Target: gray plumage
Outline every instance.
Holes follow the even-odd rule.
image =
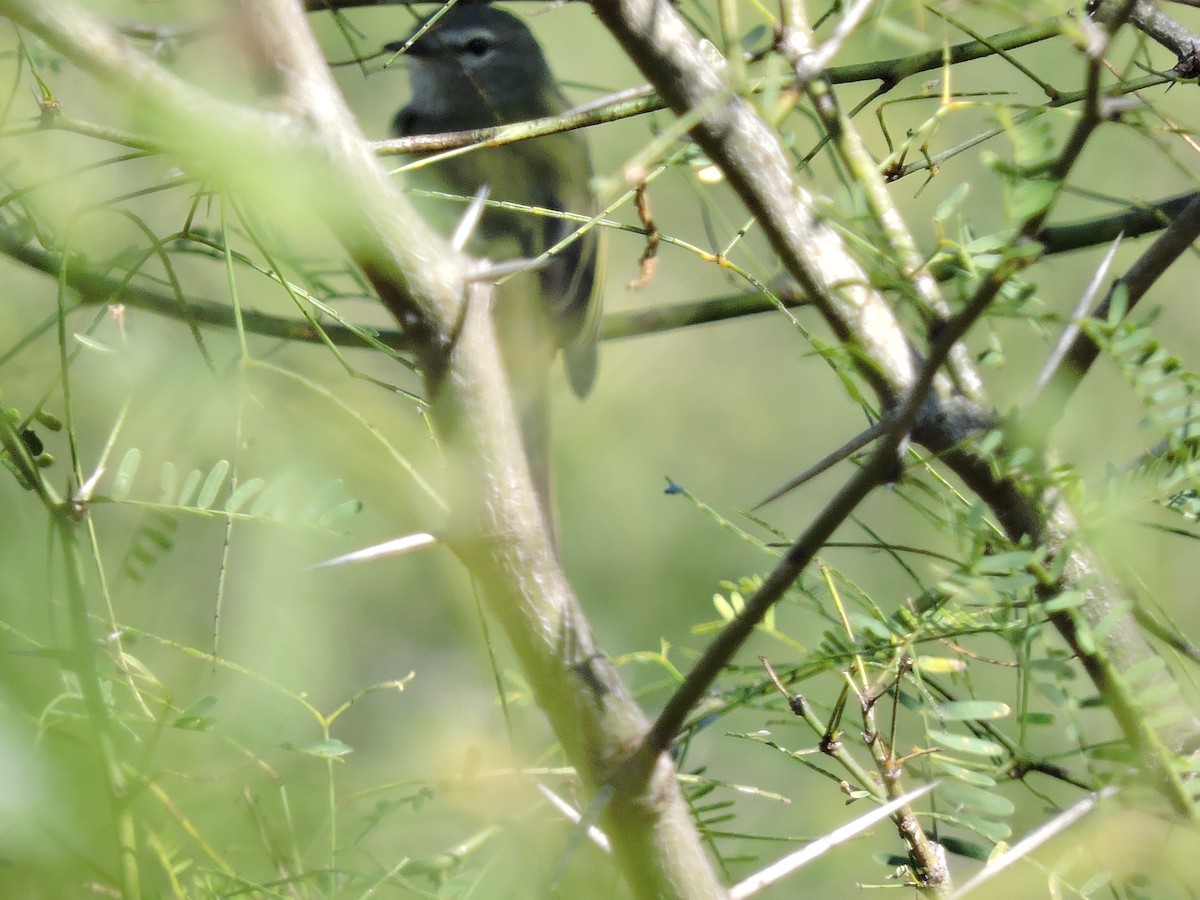
[[[488,127],[560,114],[569,108],[533,35],[517,17],[492,7],[459,3],[410,46],[407,54],[413,99],[394,117],[393,132],[399,137]],[[544,266],[504,282],[498,289],[492,314],[543,515],[553,535],[557,533],[550,445],[548,376],[555,356],[561,348],[571,389],[581,398],[589,392],[596,378],[600,293],[601,232],[594,228],[554,254]],[[586,143],[580,132],[565,132],[455,156],[416,170],[414,182],[470,197],[486,186],[491,200],[591,216],[597,208],[590,186],[592,171]],[[536,258],[578,230],[578,222],[522,210],[488,206],[468,250],[497,262]]]
[[[393,133],[402,136],[469,130],[558,114],[569,108],[533,35],[517,17],[492,7],[461,4],[453,8],[408,50],[413,100],[394,117]],[[430,166],[430,175],[448,189],[469,197],[486,184],[492,200],[585,215],[594,215],[596,204],[589,187],[592,172],[586,142],[580,133],[568,132],[464,154]],[[586,396],[596,375],[599,313],[599,229],[593,229],[556,254],[537,274],[542,306],[555,345],[563,350],[569,382],[577,396]],[[536,257],[574,232],[579,224],[564,219],[493,207],[486,210],[472,250],[496,260]]]

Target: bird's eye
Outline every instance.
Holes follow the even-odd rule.
[[[491,45],[487,38],[480,36],[472,38],[465,43],[464,48],[465,52],[469,55],[478,58],[485,56],[491,49]]]

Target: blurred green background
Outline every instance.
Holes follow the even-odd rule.
[[[155,501],[164,462],[184,473],[231,459],[240,479],[288,477],[288,510],[360,500],[361,511],[327,530],[175,513],[168,524],[137,504],[96,504],[88,515],[133,680],[150,696],[145,716],[119,678],[112,686],[126,765],[149,782],[136,797],[148,897],[199,891],[197,871],[230,869],[226,890],[335,864],[383,880],[405,860],[429,858],[482,835],[448,886],[406,870],[379,895],[539,896],[552,881],[571,829],[512,768],[560,764],[496,626],[482,622],[470,581],[442,548],[366,564],[311,571],[314,562],[440,523],[440,511],[388,446],[435,486],[441,476],[437,448],[414,402],[347,372],[326,348],[249,335],[247,361],[232,330],[201,329],[202,352],[186,325],[129,308],[122,316],[81,307],[66,320],[72,418],[85,477],[113,442],[97,494],[110,492],[116,466],[132,447],[143,457],[128,499]],[[708,639],[723,581],[768,572],[773,559],[682,497],[663,493],[669,477],[755,538],[772,539],[741,511],[855,434],[867,421],[805,334],[832,341],[813,310],[797,310],[798,328],[780,313],[605,344],[596,391],[580,404],[556,376],[554,421],[565,565],[602,641],[653,714],[674,680],[669,664],[684,672]],[[39,500],[6,476],[0,489],[0,893],[14,897],[74,897],[113,883],[112,837],[81,708],[55,654],[66,639],[61,556]],[[97,261],[146,244],[145,234],[111,208],[130,208],[162,235],[180,229],[196,191],[168,159],[153,157],[79,171],[122,150],[91,139],[54,130],[5,136],[0,155],[8,189],[37,184],[20,202],[73,250]],[[775,710],[748,708],[715,722],[688,746],[682,768],[722,782],[702,803],[730,805],[717,843],[734,879],[858,814],[834,784],[775,749],[732,735],[769,729],[783,748],[812,748],[816,740]],[[0,261],[0,392],[5,407],[64,415],[54,278]],[[1194,187],[1194,154],[1162,124],[1139,133],[1114,127],[1091,146],[1073,181],[1108,197],[1149,199]],[[1111,366],[1099,365],[1057,433],[1059,455],[1096,484],[1148,445],[1139,407]],[[607,310],[637,309],[743,292],[749,285],[687,250],[664,244],[654,281],[633,293],[642,239],[616,230],[609,237]],[[932,212],[962,183],[971,189],[953,224],[984,235],[1005,225],[1001,183],[974,149],[895,183],[890,190],[927,251],[936,243]],[[582,3],[530,17],[555,70],[579,102],[643,81]],[[748,219],[724,185],[705,185],[684,165],[654,181],[649,194],[660,230],[710,252],[723,249]],[[1133,573],[1185,628],[1193,626],[1194,544],[1116,520],[1111,531],[1120,569]],[[990,318],[970,340],[987,361],[988,388],[1001,411],[1023,402],[1057,331],[1013,318]],[[915,4],[889,4],[834,63],[899,56],[963,40],[963,34]],[[891,869],[868,854],[900,851],[888,826],[763,896],[850,895],[856,882],[885,883]],[[599,186],[609,201],[628,188],[622,170],[672,118],[663,113],[590,129]],[[382,72],[339,67],[336,76],[369,137],[381,139],[407,92],[402,63]],[[253,210],[274,245],[352,289],[337,249],[318,222]],[[825,559],[890,613],[921,590],[886,555],[835,549]],[[1027,274],[1038,315],[1067,316],[1103,250],[1047,259]],[[42,72],[66,114],[122,128],[147,123],[65,63]],[[858,518],[888,541],[955,549],[912,510],[903,487],[871,496]],[[1194,260],[1188,258],[1155,288],[1171,349],[1195,366]],[[212,90],[248,96],[245,73],[222,35],[181,49],[170,65]],[[749,668],[761,654],[784,666],[828,628],[794,597],[777,611],[782,638],[758,635],[739,658]],[[1005,103],[1042,103],[1045,94],[1001,59],[954,68],[954,92],[1003,91]],[[895,141],[935,113],[940,83],[935,73],[904,82],[882,114]],[[794,536],[847,475],[845,464],[762,513],[775,528]],[[567,897],[620,897],[624,886],[587,843],[573,852],[562,891]],[[1065,41],[1050,41],[1014,55],[1062,90],[1078,88],[1083,65]],[[949,148],[995,124],[994,97],[978,96],[947,112],[930,149]],[[172,256],[187,295],[228,302],[231,293],[220,259]],[[346,13],[367,52],[410,31],[408,11],[364,9]],[[295,315],[278,286],[244,267],[235,277],[245,307]],[[401,365],[369,350],[344,352],[354,370],[414,392],[420,385]],[[110,3],[105,11],[133,18],[204,19],[210,5]],[[1195,123],[1193,87],[1152,91],[1153,107],[1186,132]],[[821,155],[803,178],[845,220],[853,203]],[[3,70],[15,92],[8,127],[37,118],[27,74],[8,53]],[[731,259],[764,283],[778,270],[753,228]],[[95,565],[87,567],[88,597],[105,654],[118,652]],[[47,476],[63,492],[71,482],[65,434],[38,430],[57,461]],[[1017,26],[1017,15],[965,5],[957,10],[984,33]],[[352,53],[328,15],[311,17],[331,61]],[[1068,196],[1054,220],[1092,215],[1112,207],[1096,197]],[[794,114],[780,128],[800,155],[814,145],[812,124]],[[339,302],[348,319],[388,327],[369,297]],[[830,674],[800,686],[817,704],[832,702],[842,683]],[[859,122],[870,148],[883,157],[886,141],[868,110]],[[167,531],[171,545],[135,559],[150,527]],[[202,198],[194,222],[219,229],[220,204]],[[337,756],[320,720],[352,701],[328,728],[350,753]],[[988,673],[994,697],[1012,693],[1012,675]],[[1012,822],[1017,833],[1040,821],[1036,802]],[[838,95],[848,110],[868,89],[848,85]],[[1121,248],[1116,271],[1136,257],[1145,240]],[[754,4],[741,4],[746,28],[764,20]],[[1004,159],[1012,152],[1002,136],[983,146]],[[1070,125],[1070,110],[1049,115],[1058,135]],[[113,200],[175,179],[177,188]],[[936,580],[938,563],[915,562],[922,577]],[[544,779],[578,804],[563,776]],[[1022,4],[1030,22],[1054,5]],[[1100,735],[1110,726],[1095,712],[1083,714]],[[510,731],[497,695],[497,680],[509,699]],[[866,540],[863,529],[847,525],[839,539]],[[709,7],[688,6],[699,22],[711,22]],[[296,889],[324,893],[319,877]],[[615,217],[636,224],[631,203]]]

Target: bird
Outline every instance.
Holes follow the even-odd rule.
[[[406,47],[411,99],[393,118],[392,133],[398,137],[465,131],[561,114],[570,108],[533,33],[518,17],[493,6],[458,3],[427,28],[383,48],[394,52]],[[567,379],[574,394],[582,400],[590,392],[597,374],[603,243],[599,228],[590,228],[556,251],[544,264],[500,284],[493,309],[498,340],[521,425],[530,471],[552,531],[555,523],[549,425],[549,372],[557,352],[562,351]],[[440,160],[417,170],[426,183],[470,198],[486,190],[490,199],[467,250],[496,262],[536,258],[579,231],[580,222],[533,212],[529,208],[593,217],[598,209],[592,186],[592,165],[586,138],[575,130],[468,152]]]

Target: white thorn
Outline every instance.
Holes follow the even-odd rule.
[[[478,226],[490,194],[490,186],[484,185],[477,190],[473,199],[464,212],[453,233],[451,240],[452,246],[456,251],[461,252],[475,232]]]
[[[369,547],[354,551],[310,566],[310,570],[342,565],[348,563],[368,561],[405,553],[438,543],[438,537],[429,533],[413,533]]]

